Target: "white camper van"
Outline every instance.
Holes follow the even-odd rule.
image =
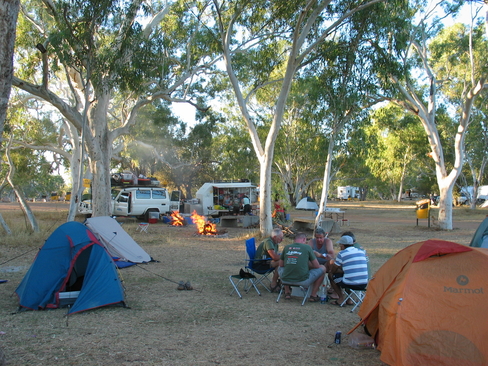
[[[164,188],[154,187],[138,186],[136,187],[130,187],[116,188],[112,190],[112,215],[121,216],[135,216],[148,222],[152,213],[156,213],[159,218],[159,214],[164,214],[179,210],[180,200],[180,191],[174,191],[170,196],[168,191]],[[91,200],[85,200],[80,203],[78,211],[82,214],[89,215],[92,213]]]
[[[201,188],[197,191],[195,196],[199,201],[202,206],[204,215],[217,216],[228,214],[232,209],[226,208],[226,202],[225,204],[226,196],[232,200],[242,198],[245,194],[250,198],[251,204],[257,202],[257,195],[256,186],[250,182],[211,182],[209,183],[204,183]]]

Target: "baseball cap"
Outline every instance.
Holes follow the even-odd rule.
[[[353,245],[353,241],[352,237],[345,235],[347,236],[342,236],[337,242],[338,244],[349,245]]]

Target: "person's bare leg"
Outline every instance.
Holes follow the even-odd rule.
[[[271,288],[273,288],[277,286],[277,282],[279,277],[279,274],[277,269],[274,270],[273,275],[271,283]],[[278,267],[279,261],[271,261],[270,265],[271,267],[276,268]]]
[[[322,265],[321,264],[319,268],[322,269],[323,273],[316,281],[314,281],[312,289],[311,296],[315,297],[316,296],[319,289],[319,288],[323,282],[325,274],[325,267]]]
[[[332,274],[329,273],[329,278],[331,286],[334,291],[337,295],[338,296],[337,303],[341,304],[342,303],[344,299],[342,290],[335,282],[333,278]]]

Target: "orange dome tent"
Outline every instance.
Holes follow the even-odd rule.
[[[377,347],[381,352],[381,360],[390,365],[406,366],[411,365],[452,365],[475,366],[488,365],[488,315],[487,311],[488,297],[488,284],[486,273],[488,266],[488,249],[470,247],[447,241],[432,239],[412,245],[400,251],[383,265],[369,282],[365,298],[358,314],[363,320],[355,327],[364,324],[366,329],[375,340]]]

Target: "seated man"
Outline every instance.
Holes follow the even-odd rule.
[[[306,244],[306,234],[302,233],[297,233],[294,244],[286,245],[284,248],[279,261],[278,273],[284,283],[289,282],[301,286],[307,287],[312,286],[311,295],[309,301],[318,303],[319,299],[317,292],[323,281],[326,271],[325,267],[319,263],[311,247]],[[291,291],[290,286],[285,285],[285,299],[291,299]]]
[[[270,258],[270,260],[266,261],[255,262],[254,268],[260,270],[266,270],[270,268],[275,268],[278,266],[280,257],[279,250],[279,243],[281,243],[284,235],[281,229],[275,228],[272,232],[270,237],[261,242],[256,251],[255,256],[255,260],[260,260]],[[272,280],[271,285],[271,292],[275,291],[279,288],[278,279],[278,272],[274,271]]]
[[[327,270],[328,263],[334,258],[334,253],[333,244],[331,240],[326,236],[326,232],[319,226],[315,231],[315,238],[310,240],[308,243],[311,246],[318,261],[321,265],[325,265]]]
[[[368,279],[371,278],[371,273],[369,257],[366,250],[362,245],[357,242],[355,236],[352,231],[346,231],[342,233],[341,236],[350,236],[353,240],[353,246],[365,252],[366,259],[367,263],[368,277]]]
[[[354,247],[354,242],[351,236],[342,236],[337,243],[340,245],[341,250],[335,259],[331,264],[330,268],[329,277],[332,288],[339,298],[331,302],[332,305],[341,305],[344,300],[344,295],[341,288],[348,287],[357,290],[361,290],[366,288],[368,281],[368,276],[366,256],[364,251]]]

